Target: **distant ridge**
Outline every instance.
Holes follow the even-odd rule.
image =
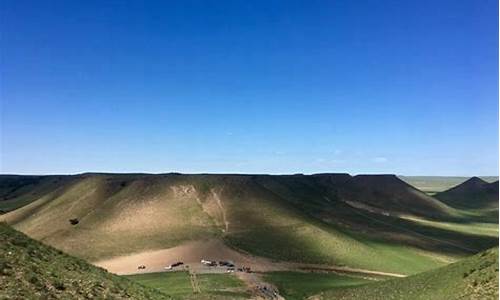
[[[345,197],[352,201],[358,201],[382,209],[402,214],[414,214],[422,216],[433,217],[445,216],[448,212],[449,208],[430,196],[413,187],[397,177],[396,175],[389,174],[387,175],[358,175],[353,177],[351,181],[347,184],[345,192]]]
[[[498,209],[499,205],[499,181],[489,183],[477,177],[472,177],[466,181],[446,191],[436,194],[435,197],[450,206],[458,208],[489,209]]]

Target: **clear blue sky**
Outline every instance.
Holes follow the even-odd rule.
[[[316,172],[391,173],[410,175],[493,175],[498,173],[498,4],[496,0],[380,1],[156,1],[37,1],[2,0],[0,5],[1,59],[1,173],[74,173],[90,171],[125,172],[171,172],[311,173]]]

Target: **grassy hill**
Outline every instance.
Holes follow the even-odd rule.
[[[479,299],[483,300],[499,298],[498,285],[499,280],[498,271],[498,248],[494,248],[452,264],[438,269],[399,279],[393,279],[381,282],[363,285],[358,287],[337,289],[317,295],[314,299],[389,299],[403,299],[407,300],[428,299]]]
[[[0,299],[168,299],[168,297],[157,290],[145,287],[125,278],[111,274],[102,269],[95,267],[80,259],[69,256],[53,248],[31,239],[21,233],[14,230],[3,223],[0,223]]]
[[[459,185],[456,186],[446,191],[436,194],[435,197],[450,206],[458,208],[477,209],[498,209],[499,205],[499,182],[497,181],[490,183],[483,180],[477,177],[473,177]]]
[[[8,212],[28,204],[38,199],[47,193],[54,191],[71,181],[77,179],[73,176],[31,176],[9,175],[0,175],[0,214]]]
[[[470,177],[450,176],[397,176],[402,180],[422,191],[432,195],[441,192],[445,191],[466,181],[470,179]],[[480,176],[481,179],[489,183],[494,182],[499,180],[499,176]]]
[[[32,237],[71,254],[91,261],[143,251],[169,248],[190,241],[211,238],[220,239],[230,246],[249,253],[280,260],[339,265],[408,274],[417,273],[491,247],[498,243],[498,234],[491,234],[490,230],[475,231],[473,227],[464,229],[465,220],[460,220],[462,226],[448,226],[457,216],[457,211],[412,187],[392,175],[351,176],[347,174],[332,174],[273,176],[265,175],[99,174],[83,174],[61,178],[49,176],[39,179],[39,185],[30,181],[26,184],[19,183],[10,189],[2,189],[11,203],[29,203],[0,217],[4,221]],[[400,214],[413,216],[413,219],[401,219]],[[79,224],[71,225],[70,219],[77,219]],[[481,228],[495,224],[476,224]]]

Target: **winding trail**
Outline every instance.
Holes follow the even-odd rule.
[[[229,228],[229,222],[227,221],[226,214],[222,201],[217,193],[212,189],[211,191],[212,195],[216,201],[217,204],[221,212],[222,217],[225,228],[225,232],[228,232]]]

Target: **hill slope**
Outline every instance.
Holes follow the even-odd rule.
[[[435,197],[450,206],[459,208],[478,209],[493,209],[499,207],[499,181],[489,183],[477,177],[472,177],[472,178],[446,191],[436,194]]]
[[[0,214],[8,212],[28,204],[38,199],[47,193],[55,190],[71,181],[77,179],[73,176],[56,175],[48,176],[32,176],[10,175],[0,175]]]
[[[33,240],[0,222],[0,299],[7,299],[129,299],[167,299],[167,297],[156,290],[144,287],[127,279],[108,273],[104,270],[93,266],[80,259],[69,256],[57,250]]]
[[[418,299],[451,299],[449,300],[458,299],[498,299],[499,294],[498,289],[498,283],[499,279],[498,272],[498,248],[494,248],[447,266],[434,270],[400,279],[393,279],[377,283],[369,284],[359,287],[334,290],[319,295],[314,299],[403,299],[407,300]]]
[[[397,176],[404,181],[420,190],[429,194],[434,194],[445,191],[466,181],[470,179],[470,177],[448,176]],[[499,176],[480,176],[481,179],[487,182],[494,182],[499,180]]]
[[[351,176],[347,174],[330,174],[277,176],[261,175],[99,174],[82,174],[65,178],[51,189],[39,189],[37,185],[17,189],[17,194],[9,202],[32,200],[34,191],[41,191],[32,202],[0,218],[29,235],[66,252],[92,261],[151,250],[159,250],[186,244],[191,241],[218,240],[238,250],[275,259],[311,263],[341,265],[382,271],[411,274],[432,268],[468,254],[489,248],[498,243],[498,237],[457,231],[447,227],[441,228],[398,218],[398,214],[425,216],[429,218],[450,218],[454,210],[422,193],[393,176]],[[71,219],[77,219],[79,224],[71,225]],[[43,181],[51,182],[50,176]]]

